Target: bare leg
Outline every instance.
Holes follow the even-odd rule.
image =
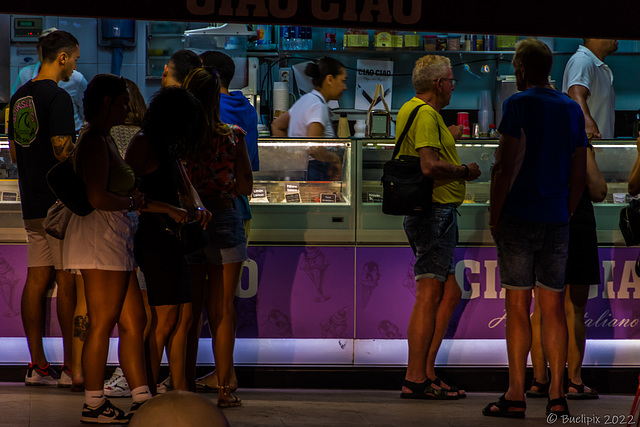
[[[74,313],[72,349],[72,363],[71,367],[73,376],[72,382],[74,387],[82,387],[84,384],[84,378],[82,370],[82,357],[83,346],[86,339],[88,323],[87,308],[84,284],[81,274],[75,275],[76,289],[76,305]]]
[[[45,367],[48,362],[44,352],[43,345],[44,325],[46,294],[53,278],[53,268],[49,266],[45,267],[29,267],[21,301],[21,313],[23,325],[28,344],[31,357],[31,361],[41,367]]]
[[[454,275],[450,273],[445,281],[442,299],[437,309],[434,332],[431,342],[428,348],[426,363],[426,377],[432,380],[436,378],[435,365],[437,354],[448,327],[451,317],[459,302],[462,294]],[[448,388],[447,384],[442,383],[442,387],[446,389]],[[464,394],[464,390],[460,390],[459,394]]]
[[[509,388],[505,396],[507,400],[524,401],[526,364],[527,356],[530,350],[532,337],[530,321],[530,307],[532,295],[530,290],[511,290],[507,289],[505,304],[507,317],[506,322],[506,334],[509,369]],[[511,408],[514,410],[519,410],[523,408]]]
[[[534,379],[540,383],[545,384],[549,381],[547,373],[547,361],[545,355],[542,341],[541,320],[541,313],[539,303],[539,298],[534,298],[534,310],[531,318],[532,340],[530,353],[532,362]],[[533,385],[530,390],[535,391],[541,391],[539,387]]]
[[[196,376],[197,358],[200,334],[202,325],[202,313],[206,275],[206,266],[198,264],[189,264],[190,271],[192,298],[192,322],[187,340],[186,359],[186,367],[185,372],[187,383],[187,387],[189,391],[196,392]]]
[[[567,334],[566,319],[564,311],[564,292],[554,292],[537,287],[535,291],[536,299],[540,298],[540,303],[542,322],[542,329],[543,345],[548,360],[550,372],[550,377],[549,398],[553,399],[565,396],[563,384],[564,371],[567,359]],[[550,410],[566,410],[561,406],[555,406]]]
[[[102,391],[109,344],[110,335],[120,316],[128,286],[130,272],[124,271],[81,270],[85,284],[85,292],[90,323],[87,336],[82,355],[83,371],[85,379],[85,389],[91,391]]]
[[[191,303],[187,303],[179,305],[179,315],[176,326],[167,343],[167,353],[173,386],[177,390],[188,390],[187,380],[185,375],[186,369],[186,362],[187,340],[192,322],[192,310]]]
[[[443,295],[444,284],[436,279],[425,278],[417,281],[416,294],[416,300],[411,315],[407,333],[409,350],[408,355],[408,361],[405,379],[412,382],[421,383],[426,380],[426,375],[427,353],[433,339],[436,320],[437,310]],[[402,391],[405,393],[412,393],[410,389],[403,387]],[[449,393],[454,397],[457,393]]]
[[[209,291],[206,298],[206,307],[213,340],[213,348],[219,388],[219,403],[229,397],[223,394],[228,392],[233,370],[233,353],[235,342],[235,333],[237,325],[237,318],[233,302],[242,263],[228,263],[222,266],[216,265],[209,265],[208,269],[209,275]]]
[[[119,361],[131,390],[147,384],[144,361],[144,340],[143,336],[146,323],[146,317],[142,297],[136,277],[132,271],[129,276],[128,285],[124,302],[118,321],[119,347]]]
[[[149,334],[150,348],[150,360],[153,383],[157,384],[163,354],[170,337],[177,325],[179,314],[179,305],[164,305],[162,306],[151,306],[153,321]]]
[[[77,297],[76,296],[76,290],[75,275],[63,270],[56,270],[57,294],[57,314],[63,339],[64,365],[71,367],[73,363],[72,339],[73,335],[74,315]]]
[[[567,356],[568,374],[569,380],[578,385],[582,384],[581,371],[585,348],[586,330],[584,319],[585,312],[590,287],[587,285],[566,285],[564,305],[567,322],[568,336],[568,352]],[[575,388],[569,386],[569,392],[578,392]],[[585,386],[585,392],[590,392],[590,388]]]

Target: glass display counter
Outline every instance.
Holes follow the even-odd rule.
[[[355,161],[351,147],[352,143],[350,139],[318,139],[266,138],[259,141],[260,171],[254,173],[254,188],[250,200],[253,217],[251,225],[251,242],[255,244],[263,243],[302,244],[306,243],[352,245],[355,241],[355,218],[352,200],[354,182],[353,165]]]
[[[394,141],[390,139],[362,139],[355,141],[359,160],[357,174],[357,192],[360,196],[357,217],[356,239],[358,243],[371,244],[406,244],[402,223],[403,217],[384,215],[381,211],[382,186],[380,180],[384,163],[390,159],[394,149]],[[627,180],[637,156],[636,142],[630,139],[593,141],[597,163],[608,185],[608,194],[603,202],[594,204],[600,246],[625,244],[618,226],[620,208],[624,206],[627,189]],[[478,162],[482,173],[478,181],[468,182],[464,203],[459,209],[460,244],[494,245],[488,229],[488,207],[490,188],[490,174],[494,153],[498,145],[498,140],[461,140],[457,146],[460,159],[462,163]]]
[[[26,243],[26,234],[22,217],[17,167],[11,160],[8,141],[5,135],[0,137],[0,242],[9,243]]]

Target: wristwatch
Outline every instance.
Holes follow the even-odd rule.
[[[129,196],[130,204],[128,208],[128,211],[131,212],[135,209],[135,199],[131,195]]]

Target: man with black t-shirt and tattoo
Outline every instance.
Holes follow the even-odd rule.
[[[76,294],[74,276],[62,269],[62,241],[49,236],[44,230],[43,222],[49,208],[56,200],[46,181],[46,174],[52,166],[68,157],[73,148],[75,139],[75,128],[73,104],[69,94],[58,86],[59,81],[68,81],[75,69],[79,54],[78,40],[66,31],[54,31],[42,39],[42,66],[37,76],[19,88],[11,98],[8,132],[12,159],[18,166],[19,180],[23,217],[28,239],[28,271],[21,304],[22,320],[28,343],[31,359],[25,380],[26,385],[58,385],[64,387],[71,387],[71,340]],[[64,364],[60,375],[51,368],[44,353],[43,345],[44,321],[47,292],[54,277],[58,285],[57,298],[57,312],[64,342]]]

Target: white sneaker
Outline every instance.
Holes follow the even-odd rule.
[[[117,367],[110,379],[104,382],[104,392],[105,396],[112,397],[131,397],[131,392],[128,383],[120,367]]]
[[[72,387],[72,373],[68,366],[64,364],[61,370],[60,378],[58,380],[58,387],[64,388],[68,388]]]
[[[171,375],[169,375],[165,380],[158,385],[157,386],[157,392],[158,394],[162,394],[173,390],[173,385]]]
[[[48,363],[44,368],[40,368],[37,364],[30,363],[28,367],[27,373],[25,377],[25,385],[57,385],[59,376],[50,366]]]

